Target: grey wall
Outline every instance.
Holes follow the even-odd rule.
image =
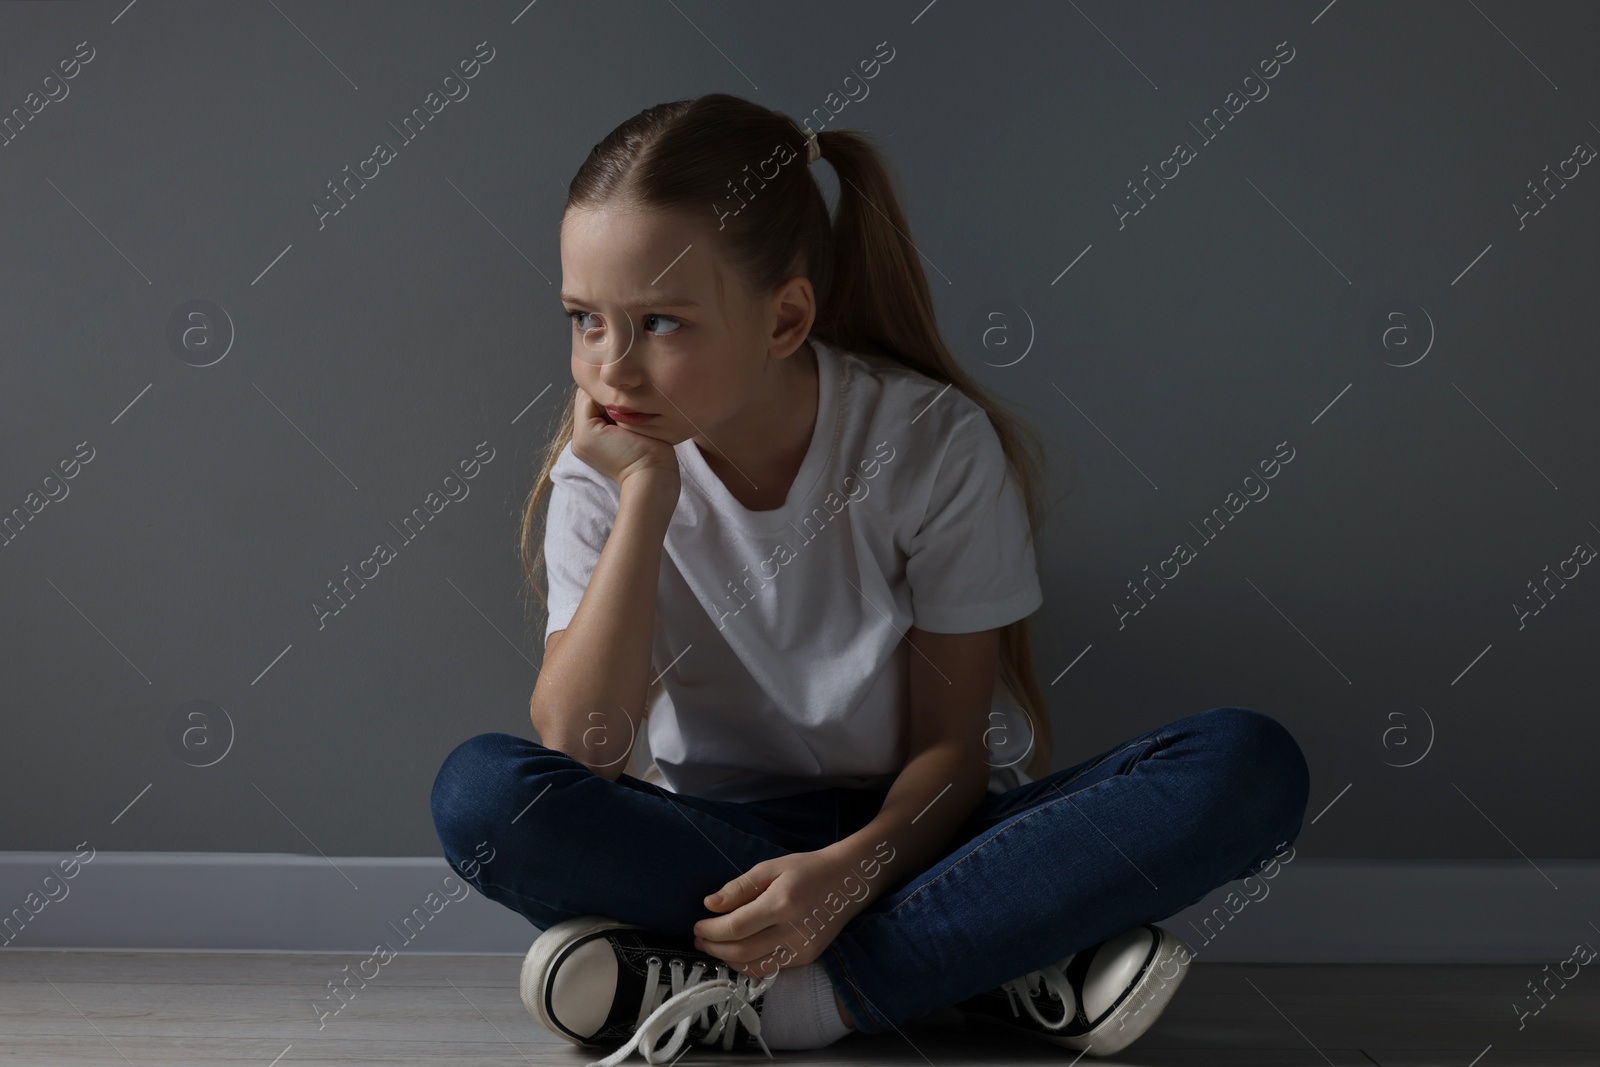
[[[722,90],[801,116],[855,85],[844,80],[886,40],[895,57],[828,126],[876,130],[893,161],[949,340],[981,381],[1022,405],[1050,443],[1058,505],[1038,549],[1047,604],[1035,618],[1039,670],[1052,700],[1059,768],[1180,715],[1227,703],[1273,713],[1302,740],[1314,777],[1301,853],[1322,858],[1596,857],[1594,655],[1600,580],[1583,566],[1535,616],[1529,586],[1599,539],[1594,300],[1600,177],[1569,159],[1580,142],[1598,145],[1594,5],[1478,3],[978,4],[729,3],[232,4],[0,5],[0,111],[22,106],[85,40],[94,56],[0,151],[4,345],[0,389],[0,514],[64,494],[9,530],[0,554],[4,715],[1,848],[437,855],[427,798],[438,763],[459,740],[489,729],[524,733],[540,643],[517,602],[517,514],[569,369],[556,230],[566,180],[603,133],[648,104]],[[391,129],[483,42],[494,56],[412,143]],[[384,539],[399,552],[346,608],[320,625],[312,602]],[[384,139],[397,154],[339,214],[319,221],[312,204]],[[1183,141],[1195,155],[1135,216],[1129,187]],[[1195,553],[1136,615],[1129,587],[1183,542]],[[1578,171],[1538,214],[1519,217],[1545,167]],[[433,494],[457,494],[410,543],[392,528]],[[1210,542],[1200,536],[1207,515],[1263,488]],[[1264,87],[1208,143],[1195,127]],[[1246,480],[1285,441],[1294,454],[1269,482]],[[1269,82],[1245,82],[1281,45],[1294,56]],[[177,734],[195,701],[211,708],[209,733]]]

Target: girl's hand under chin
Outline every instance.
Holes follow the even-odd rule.
[[[572,450],[577,457],[608,476],[620,486],[627,477],[644,470],[656,471],[670,478],[677,485],[680,474],[676,453],[671,445],[612,421],[598,402],[579,385],[574,396]]]

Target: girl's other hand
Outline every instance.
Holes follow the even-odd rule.
[[[634,431],[611,420],[599,403],[579,385],[574,396],[572,450],[577,457],[608,476],[620,486],[631,475],[645,470],[658,472],[656,476],[674,487],[680,484],[679,464],[673,447],[665,442]]]
[[[695,947],[723,960],[736,971],[759,978],[774,977],[780,968],[802,966],[818,959],[844,926],[871,903],[868,895],[861,891],[863,881],[848,862],[828,849],[787,854],[757,863],[704,901],[709,909],[724,913],[698,921],[693,929]],[[818,915],[825,923],[816,929]]]

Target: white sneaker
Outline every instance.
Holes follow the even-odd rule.
[[[1171,932],[1151,924],[1144,924],[955,1005],[966,1018],[985,1020],[1024,1031],[1090,1055],[1105,1056],[1121,1050],[1143,1035],[1155,1022],[1186,976],[1193,951]]]
[[[564,921],[545,929],[530,948],[521,970],[520,995],[528,1013],[557,1035],[579,1046],[619,1046],[610,1055],[583,1067],[613,1067],[637,1050],[647,1063],[666,1063],[690,1041],[734,1051],[761,1051],[772,1056],[760,1034],[759,1004],[776,977],[760,979],[733,970],[721,959],[695,949],[691,942],[601,916],[587,915]],[[670,1031],[672,1037],[658,1048],[658,1041]]]

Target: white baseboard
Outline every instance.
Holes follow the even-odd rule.
[[[57,865],[73,853],[0,852],[0,924],[0,952],[39,949],[361,952],[369,955],[381,941],[396,952],[524,954],[539,930],[529,920],[482,896],[454,875],[440,857],[335,857],[269,853],[121,853],[101,851],[65,879]],[[1600,862],[1566,860],[1510,861],[1405,861],[1319,860],[1301,856],[1281,866],[1270,880],[1221,886],[1199,903],[1160,922],[1190,944],[1199,960],[1226,962],[1546,962],[1566,957],[1577,942],[1600,940],[1590,920],[1600,922]]]

